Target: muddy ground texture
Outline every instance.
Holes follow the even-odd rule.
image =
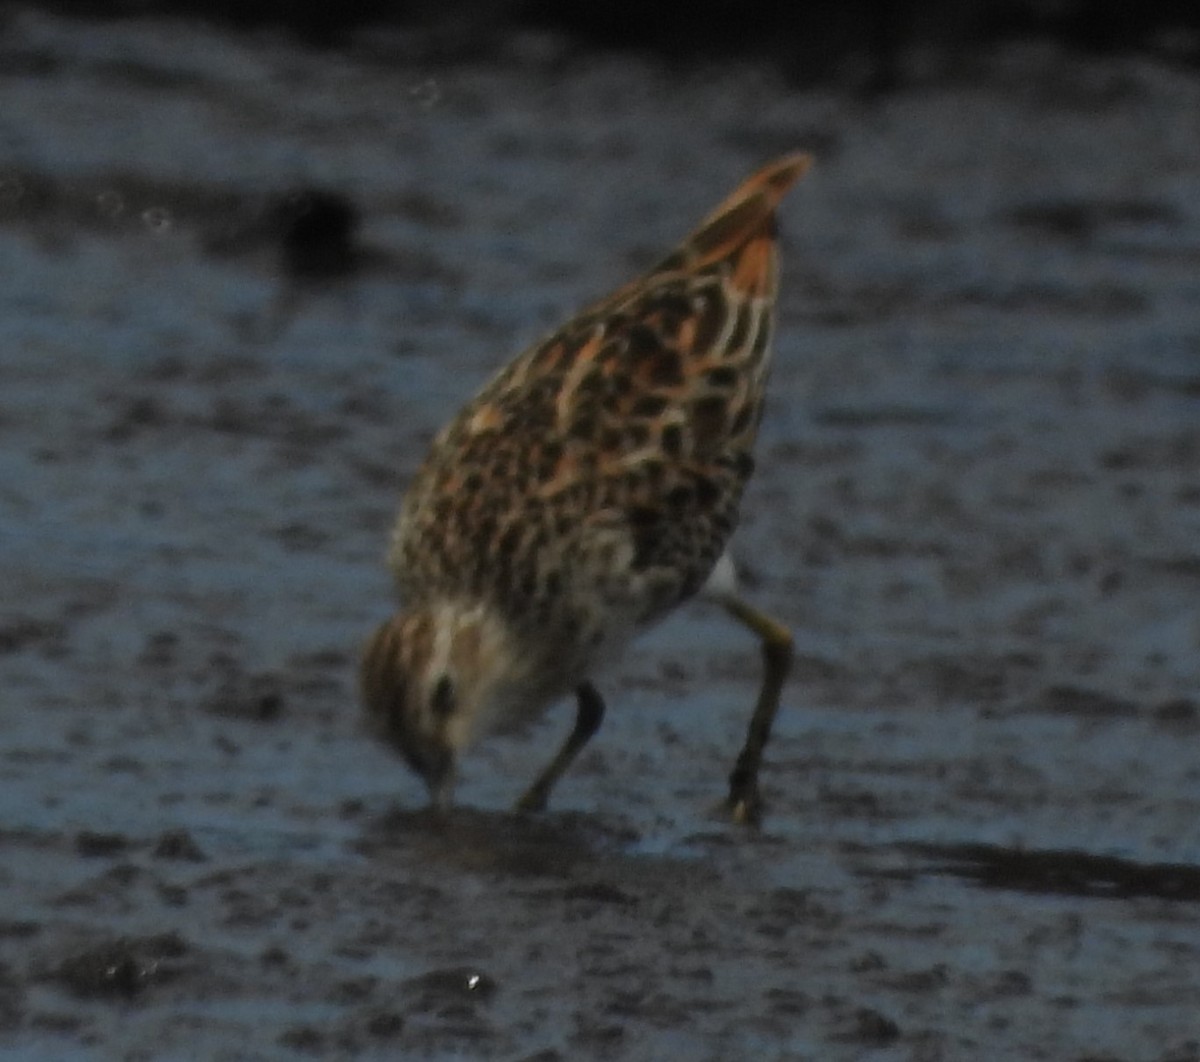
[[[997,52],[951,85],[934,81],[867,105],[835,88],[797,93],[755,65],[685,70],[583,54],[550,37],[515,36],[498,58],[433,68],[413,37],[365,34],[344,51],[308,52],[276,36],[237,38],[183,23],[68,23],[13,9],[0,34],[0,1035],[3,1057],[137,1059],[395,1058],[1030,1059],[1180,1062],[1200,1058],[1200,373],[1200,86],[1184,72],[1135,60],[1084,61],[1036,44]],[[466,763],[460,812],[438,824],[422,813],[420,786],[360,729],[351,679],[358,643],[392,605],[381,554],[400,490],[436,427],[501,359],[656,257],[760,161],[800,146],[820,159],[783,211],[785,273],[774,389],[736,549],[752,598],[795,628],[799,656],[764,772],[769,817],[757,834],[711,817],[748,716],[759,671],[754,644],[699,605],[646,639],[605,683],[610,718],[543,816],[517,820],[505,810],[570,725],[567,705],[531,733],[486,744]]]

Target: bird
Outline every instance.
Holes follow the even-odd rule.
[[[574,693],[575,724],[557,753],[515,803],[519,812],[544,810],[552,789],[600,727],[606,708],[595,681],[639,635],[703,592],[759,638],[763,659],[763,677],[745,741],[730,775],[723,810],[735,823],[761,824],[760,767],[793,655],[791,631],[741,597],[728,547],[749,476],[770,367],[778,280],[777,207],[813,157],[795,152],[771,162],[747,178],[672,251],[647,272],[591,305],[509,362],[438,432],[404,495],[386,556],[403,606],[369,636],[361,656],[358,687],[368,726],[425,781],[432,808],[449,808],[462,754],[488,734],[515,730]]]

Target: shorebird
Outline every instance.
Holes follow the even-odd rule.
[[[736,525],[741,495],[754,467],[753,452],[768,375],[778,277],[776,207],[812,159],[793,153],[755,172],[656,267],[585,310],[511,361],[442,429],[404,497],[388,557],[404,606],[367,641],[360,672],[361,695],[372,727],[424,779],[436,807],[450,804],[458,757],[476,738],[530,721],[573,691],[578,705],[574,727],[552,761],[518,800],[518,810],[542,810],[557,781],[600,726],[606,707],[592,680],[638,635],[703,590],[760,638],[764,662],[763,681],[745,742],[730,776],[726,809],[736,822],[758,823],[763,807],[757,776],[793,651],[790,631],[740,598],[726,547]]]

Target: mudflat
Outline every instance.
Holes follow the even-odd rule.
[[[187,22],[68,22],[15,9],[0,40],[0,587],[0,1054],[25,1059],[503,1058],[1194,1060],[1200,1058],[1200,376],[1200,85],[1189,73],[1137,59],[1082,59],[1039,44],[997,50],[965,75],[866,102],[835,88],[796,92],[765,66],[671,68],[643,58],[587,55],[550,36],[516,35],[495,57],[434,63],[403,34],[362,35],[343,50],[310,51],[275,35],[235,36]],[[438,426],[503,360],[645,266],[756,164],[795,148],[819,159],[782,211],[784,270],[772,391],[735,549],[751,599],[794,627],[798,656],[761,781],[769,804],[761,832],[738,829],[713,817],[759,681],[757,647],[718,613],[696,605],[647,639],[602,683],[610,715],[544,815],[520,818],[506,811],[571,725],[569,703],[533,730],[485,744],[467,761],[456,813],[432,819],[417,780],[363,732],[353,687],[359,644],[392,606],[382,554],[400,492]]]

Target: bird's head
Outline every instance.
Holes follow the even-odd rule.
[[[377,735],[397,751],[426,783],[434,806],[445,807],[451,802],[458,754],[475,736],[492,701],[502,674],[502,659],[480,614],[445,608],[418,608],[397,614],[381,625],[367,642],[361,662],[360,691],[369,724]]]

